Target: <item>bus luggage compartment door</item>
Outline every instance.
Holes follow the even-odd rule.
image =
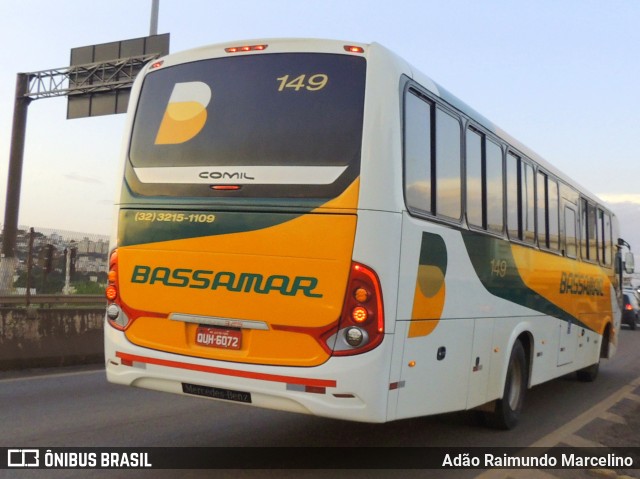
[[[126,330],[126,336],[132,343],[145,347],[180,354],[229,361],[277,365],[312,366],[325,362],[332,354],[324,341],[333,334],[340,315],[350,268],[356,224],[356,214],[235,212],[121,210],[118,255],[118,283],[120,299],[133,319]]]

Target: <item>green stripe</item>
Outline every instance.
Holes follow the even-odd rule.
[[[118,242],[119,246],[128,246],[167,241],[253,231],[267,228],[293,220],[299,217],[304,213],[234,212],[221,212],[182,210],[121,209],[119,215]],[[215,218],[212,222],[208,221],[212,214]]]
[[[442,237],[438,235],[426,232],[422,232],[422,237],[419,261],[419,264],[423,266],[434,266],[438,268],[442,271],[443,277],[446,276],[447,264],[447,252],[446,245]]]
[[[527,286],[520,275],[512,253],[512,246],[508,241],[463,230],[462,235],[467,251],[477,275],[485,288],[493,295],[539,312],[577,325],[584,328],[591,329],[579,319],[545,298]],[[504,275],[501,274],[500,263],[505,261]]]

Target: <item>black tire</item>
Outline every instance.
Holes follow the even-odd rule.
[[[576,375],[578,380],[584,382],[593,382],[597,378],[599,371],[600,359],[598,362],[586,368],[576,371]]]
[[[584,382],[593,382],[597,377],[599,372],[600,360],[605,354],[606,349],[608,340],[608,333],[602,337],[601,341],[601,346],[599,355],[598,362],[592,365],[575,372],[578,380]]]
[[[511,352],[506,374],[505,385],[502,398],[496,401],[495,410],[487,418],[488,424],[495,428],[506,430],[513,429],[518,422],[523,407],[524,399],[528,383],[528,367],[525,350],[519,339],[515,343]]]
[[[631,318],[631,322],[630,320],[629,324],[631,330],[636,330],[636,324],[637,318],[633,317],[635,318]]]

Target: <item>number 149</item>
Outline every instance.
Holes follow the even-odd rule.
[[[308,76],[303,74],[291,79],[290,80],[290,75],[285,75],[281,77],[277,78],[279,85],[278,91],[282,92],[288,89],[292,89],[296,91],[303,89],[310,91],[317,91],[322,89],[328,84],[328,76],[325,74],[316,74]]]

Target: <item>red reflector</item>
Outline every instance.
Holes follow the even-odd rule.
[[[345,51],[352,53],[364,53],[364,49],[362,47],[349,45],[345,45],[344,47]]]
[[[238,185],[213,185],[210,187],[214,190],[238,190],[242,187]]]
[[[315,386],[305,386],[305,392],[310,393],[322,394],[326,394],[326,389],[325,387]]]
[[[251,51],[260,51],[264,50],[269,46],[265,44],[260,44],[262,45],[253,45],[245,46],[229,47],[224,49],[228,53],[248,52]]]

